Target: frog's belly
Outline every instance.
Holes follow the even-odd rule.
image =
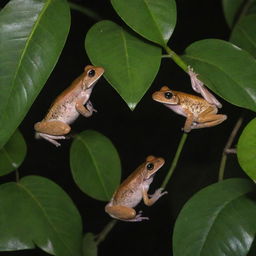
[[[79,112],[76,110],[75,103],[69,103],[71,104],[66,104],[66,105],[61,107],[60,112],[57,118],[56,119],[65,123],[70,124],[75,121],[78,117],[79,116]]]
[[[125,196],[126,197],[122,199],[122,201],[121,205],[128,207],[133,208],[139,204],[139,203],[142,199],[142,192],[139,190],[135,190],[137,191],[127,191],[127,192]]]

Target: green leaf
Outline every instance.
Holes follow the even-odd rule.
[[[1,232],[0,241],[0,251],[7,251],[29,249],[38,247],[48,253],[59,256],[77,256],[81,255],[82,249],[82,227],[81,218],[78,211],[69,197],[61,188],[51,181],[45,178],[37,176],[27,176],[18,183],[10,182],[0,186],[0,199],[1,203],[0,212],[0,228]]]
[[[36,97],[47,80],[57,61],[65,42],[69,30],[70,22],[70,18],[69,7],[65,0],[61,1],[57,0],[12,0],[0,11],[0,92],[0,121],[1,125],[0,132],[0,149],[5,144],[23,119]]]
[[[96,256],[98,255],[98,251],[97,244],[95,241],[95,235],[92,233],[86,233],[83,240],[83,256]]]
[[[23,161],[26,155],[27,149],[25,141],[21,133],[17,130],[15,132],[10,139],[0,151],[0,176],[2,176],[11,172],[19,167]]]
[[[120,160],[117,152],[114,146],[108,138],[95,131],[87,130],[76,136],[72,144],[70,152],[70,164],[73,177],[76,183],[81,190],[88,195],[98,200],[109,201],[120,182],[121,168]]]
[[[179,215],[174,228],[173,247],[175,256],[226,256],[246,256],[253,242],[256,231],[256,224],[255,220],[256,210],[256,203],[250,199],[246,197],[246,194],[254,190],[254,186],[250,181],[243,179],[229,179],[209,186],[196,193],[184,206]]]
[[[111,0],[112,5],[118,14],[126,23],[129,26],[135,31],[147,39],[156,43],[164,47],[165,48],[174,30],[176,23],[176,4],[174,0],[131,0],[127,1],[121,0]]]
[[[223,9],[224,15],[229,26],[231,28],[245,16],[251,14],[256,14],[256,0],[222,0]]]
[[[121,27],[110,21],[102,21],[95,24],[87,33],[85,41],[85,47],[88,55],[92,63],[96,65],[103,66],[105,70],[104,76],[125,101],[132,110],[133,110],[146,92],[156,75],[159,69],[161,60],[161,48],[150,44],[143,41],[126,31]]]
[[[243,18],[242,18],[240,22],[236,24],[236,25],[233,30],[231,36],[230,41],[238,46],[243,49],[247,51],[256,58],[256,15],[250,15]]]
[[[222,0],[222,3],[224,15],[227,22],[230,28],[231,27],[233,26],[238,15],[240,10],[241,10],[242,2],[243,4],[244,0]]]
[[[217,94],[232,104],[252,110],[256,112],[256,61],[250,54],[228,42],[215,39],[205,39],[207,40],[198,41],[189,46],[185,51],[184,60],[193,67],[196,72],[200,74],[199,78],[212,90]]]
[[[246,126],[241,135],[238,142],[237,149],[237,155],[239,163],[242,168],[251,179],[256,180],[256,118],[255,118]]]

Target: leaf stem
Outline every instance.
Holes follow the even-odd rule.
[[[243,120],[243,119],[241,116],[237,121],[231,133],[223,150],[222,156],[220,164],[218,177],[218,181],[222,181],[224,177],[225,168],[227,159],[227,154],[228,156],[229,152],[233,153],[233,150],[231,150],[231,147],[236,136],[242,124]]]
[[[77,4],[76,3],[68,2],[71,9],[78,11],[84,14],[90,18],[96,21],[102,20],[102,17],[100,15],[88,8]]]
[[[170,168],[161,186],[161,188],[165,188],[171,177],[177,165],[177,163],[179,159],[181,152],[186,141],[188,135],[187,133],[183,133],[182,137],[181,138],[176,152]]]
[[[98,235],[96,241],[97,246],[103,241],[104,241],[109,232],[110,232],[117,222],[117,220],[111,220],[103,229]]]
[[[181,68],[186,72],[188,72],[188,66],[176,53],[167,46],[164,48],[167,53],[167,55],[163,55],[162,57],[166,58],[170,58]]]

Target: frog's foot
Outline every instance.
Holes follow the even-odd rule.
[[[42,138],[48,141],[53,144],[57,147],[61,146],[62,145],[55,140],[62,139],[66,139],[66,137],[64,136],[59,136],[46,134],[37,132],[35,134],[35,138],[38,139]]]
[[[150,204],[148,205],[151,205],[155,203],[159,198],[168,193],[167,191],[162,192],[164,188],[160,188],[156,190],[154,194],[150,195],[148,195],[150,198]]]
[[[86,107],[90,113],[97,112],[97,111],[93,106],[91,101],[88,101],[86,105]]]
[[[147,217],[142,217],[141,214],[142,216],[142,211],[138,211],[140,212],[132,219],[128,220],[125,221],[134,222],[140,222],[144,220],[149,220],[149,218]]]

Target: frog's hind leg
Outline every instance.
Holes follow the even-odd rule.
[[[42,133],[57,136],[64,135],[70,132],[71,128],[69,125],[61,121],[57,120],[47,120],[49,121],[44,121],[38,122],[34,125],[34,129],[37,131],[35,132]]]
[[[132,208],[120,205],[111,205],[113,206],[108,205],[105,207],[105,211],[112,217],[123,221],[134,222],[138,222],[150,219],[147,217],[143,217],[141,216],[142,212],[139,212],[138,216],[137,214],[136,216],[136,211]]]
[[[35,138],[38,138],[36,139],[42,138],[48,141],[58,147],[61,144],[56,141],[57,140],[62,139],[66,139],[66,137],[62,135],[64,135],[70,132],[71,129],[70,126],[63,122],[56,120],[48,120],[50,121],[45,121],[39,122],[34,125],[34,129],[36,130]]]
[[[221,123],[227,119],[227,116],[222,114],[216,114],[216,109],[212,109],[212,111],[203,112],[198,118],[197,121],[199,123],[193,123],[192,127],[190,128],[195,129],[206,128],[210,127],[215,126]]]
[[[53,136],[55,135],[51,136],[52,135],[37,132],[35,134],[35,138],[38,139],[42,138],[53,144],[57,147],[61,146],[62,145],[55,140],[58,139],[56,140],[62,139],[66,139],[66,137],[64,136]]]

